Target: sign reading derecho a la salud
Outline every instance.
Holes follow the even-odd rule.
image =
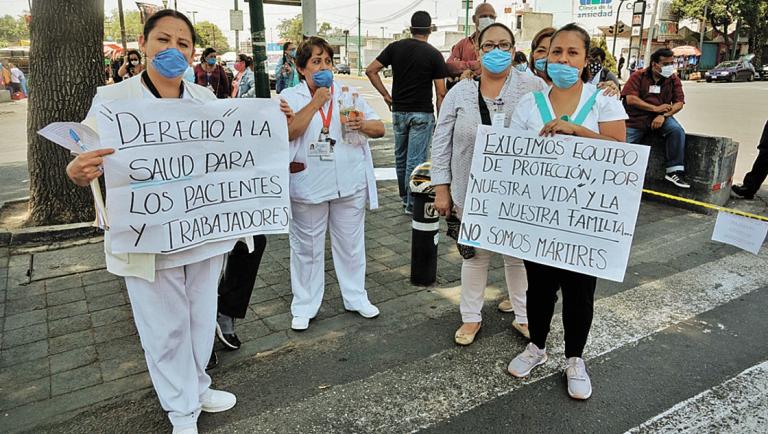
[[[115,148],[115,153],[104,159],[105,179],[107,190],[107,211],[112,252],[170,253],[180,251],[209,242],[265,233],[286,233],[289,219],[288,164],[288,133],[285,119],[276,101],[265,101],[259,104],[247,99],[231,99],[206,102],[183,100],[144,100],[110,101],[101,106],[97,116],[102,147]]]

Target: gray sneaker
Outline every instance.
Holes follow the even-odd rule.
[[[508,365],[508,372],[515,377],[522,378],[528,376],[533,368],[543,364],[547,361],[547,356],[545,350],[539,349],[534,343],[529,343],[524,351],[514,358]]]
[[[568,391],[570,397],[574,399],[585,400],[591,396],[592,392],[591,382],[586,370],[585,364],[583,359],[578,357],[572,357],[567,359],[567,365],[564,373],[567,377]]]

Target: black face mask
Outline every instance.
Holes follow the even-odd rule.
[[[602,64],[598,62],[590,62],[588,66],[589,70],[593,75],[598,73],[602,68]]]

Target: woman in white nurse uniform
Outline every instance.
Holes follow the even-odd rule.
[[[124,278],[151,379],[163,409],[167,412],[175,433],[197,434],[197,420],[200,412],[220,412],[232,408],[236,402],[235,394],[210,389],[211,380],[205,370],[212,352],[217,314],[217,287],[225,255],[237,243],[237,239],[213,242],[180,252],[167,254],[112,254],[105,243],[107,270]],[[89,114],[84,123],[97,131],[95,112],[102,102],[119,99],[187,98],[205,101],[217,99],[209,90],[183,80],[183,74],[192,61],[196,37],[192,24],[186,16],[173,10],[162,10],[148,19],[139,43],[149,62],[145,72],[115,85],[99,87]],[[102,174],[100,167],[105,157],[114,152],[111,148],[82,153],[67,166],[67,174],[77,185],[86,186]],[[284,102],[281,107],[288,118],[293,114]]]
[[[290,227],[292,304],[292,330],[306,330],[310,320],[317,315],[323,298],[325,273],[324,260],[326,230],[330,229],[333,260],[345,308],[367,318],[377,317],[379,310],[369,301],[365,287],[365,266],[364,225],[366,200],[374,210],[378,205],[372,159],[367,140],[362,140],[360,144],[352,144],[343,138],[339,102],[342,95],[342,85],[333,82],[333,48],[320,37],[311,37],[298,46],[296,59],[297,69],[302,76],[301,84],[284,90],[281,94],[296,114],[289,126],[291,165],[290,191],[293,219]],[[346,120],[346,128],[372,138],[383,137],[385,130],[384,125],[376,113],[361,99],[357,104],[364,117]]]

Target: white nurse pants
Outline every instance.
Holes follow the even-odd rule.
[[[462,263],[461,278],[460,312],[464,323],[481,322],[481,311],[483,306],[485,289],[487,283],[488,269],[493,252],[475,247],[475,256],[470,259],[464,259]],[[505,276],[509,298],[512,304],[517,322],[521,324],[528,324],[526,305],[527,277],[523,260],[502,254],[504,264]]]
[[[349,310],[358,310],[370,303],[365,288],[365,272],[366,264],[364,230],[367,191],[362,189],[353,195],[316,204],[309,204],[292,201],[292,218],[289,235],[291,251],[290,256],[290,267],[293,298],[291,310],[293,317],[314,318],[317,314],[323,298],[325,270],[325,241],[326,229],[330,229],[331,244],[333,261],[345,308]]]
[[[218,255],[211,258],[187,265],[156,271],[154,283],[133,276],[125,279],[134,317],[144,351],[149,373],[162,407],[166,411],[172,424],[179,427],[194,426],[201,410],[200,396],[210,387],[211,380],[205,370],[213,349],[217,308],[217,287],[225,255]]]

